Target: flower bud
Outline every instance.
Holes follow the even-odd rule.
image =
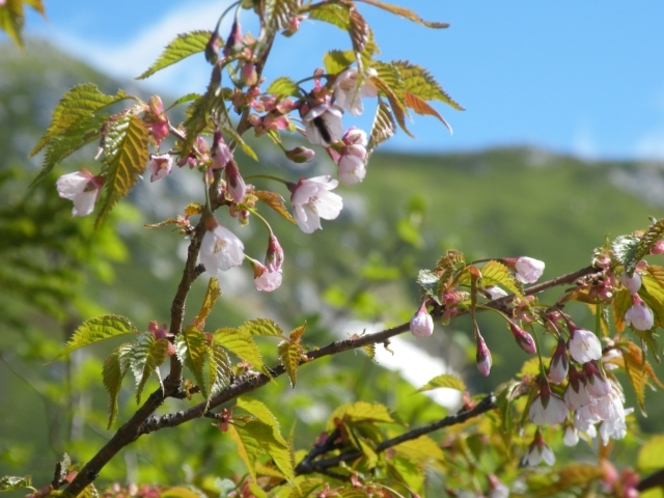
[[[219,35],[217,31],[212,33],[212,34],[206,45],[205,50],[205,57],[207,61],[211,64],[215,64],[218,59],[219,51],[221,44]]]
[[[236,203],[240,203],[245,199],[247,187],[234,160],[230,160],[227,164],[225,169],[227,186],[227,191],[232,200]]]
[[[302,163],[311,161],[315,155],[315,151],[305,147],[299,146],[295,148],[287,151],[286,150],[285,154],[287,158],[297,163]]]
[[[631,277],[624,273],[620,276],[620,280],[623,286],[629,290],[631,294],[637,294],[642,284],[642,280],[640,275],[635,272]]]
[[[482,336],[478,330],[476,338],[476,344],[477,348],[476,353],[476,364],[478,369],[482,375],[487,376],[489,375],[492,364],[492,360],[490,351],[487,346]]]
[[[513,268],[515,272],[515,277],[519,282],[531,284],[537,281],[541,276],[545,267],[545,263],[539,260],[525,256],[522,256],[513,260]]]
[[[241,28],[239,21],[235,20],[233,24],[232,28],[223,50],[223,55],[226,57],[230,55],[233,55],[241,51],[243,47]]]
[[[645,331],[650,330],[654,324],[654,316],[653,312],[639,296],[638,294],[633,294],[632,298],[633,302],[632,306],[627,311],[625,314],[625,322],[636,330]]]
[[[284,254],[283,250],[274,234],[270,233],[267,251],[265,261],[266,266],[273,271],[280,271],[284,260]]]
[[[551,381],[556,384],[561,384],[567,376],[569,364],[565,342],[562,337],[559,337],[558,344],[549,364],[549,377]]]
[[[247,86],[255,86],[258,82],[258,74],[254,63],[248,62],[242,66],[241,71],[241,78],[243,83]]]
[[[425,303],[423,303],[416,313],[413,316],[410,321],[410,332],[416,337],[428,337],[433,333],[434,325],[432,316],[429,313],[426,308]]]
[[[148,165],[148,169],[151,174],[150,178],[150,182],[156,181],[166,176],[171,173],[174,161],[174,158],[169,154],[162,155],[152,155],[150,161]]]
[[[537,351],[535,343],[533,337],[529,333],[522,329],[512,322],[510,322],[509,327],[514,336],[517,343],[526,353],[531,354],[535,354]]]

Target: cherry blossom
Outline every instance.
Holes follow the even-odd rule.
[[[95,176],[86,169],[80,171],[63,175],[56,182],[56,186],[59,196],[72,201],[74,205],[72,211],[72,216],[86,216],[92,212],[95,204],[99,196],[100,190],[103,183],[103,178],[99,176]]]
[[[642,282],[641,276],[636,272],[630,277],[625,273],[621,274],[620,280],[623,286],[629,290],[631,294],[637,294],[640,288],[641,288]]]
[[[588,330],[578,328],[570,323],[570,338],[568,346],[571,357],[579,363],[586,363],[592,360],[599,360],[602,355],[602,349],[600,341],[594,333]]]
[[[153,155],[148,165],[148,169],[151,174],[150,178],[150,182],[153,182],[165,177],[166,176],[171,173],[174,161],[174,158],[169,154],[162,155]]]
[[[348,68],[340,73],[336,78],[333,86],[335,99],[336,104],[348,111],[354,116],[360,116],[364,111],[362,99],[366,97],[374,98],[378,95],[378,90],[375,84],[368,78],[363,81],[361,85],[359,83],[358,72],[357,68]],[[378,75],[375,70],[369,69],[367,76],[370,77]]]
[[[538,430],[533,441],[530,445],[526,454],[523,459],[523,464],[531,466],[535,466],[543,461],[549,465],[554,465],[556,460],[554,453],[551,449],[543,440],[539,430]]]
[[[569,411],[562,398],[552,393],[547,382],[544,382],[541,387],[540,392],[535,398],[532,403],[529,410],[529,417],[537,426],[548,425],[556,425],[565,421],[569,415]]]
[[[216,276],[218,271],[226,271],[233,267],[241,265],[244,259],[244,246],[241,240],[232,232],[223,226],[217,224],[210,230],[206,231],[201,243],[200,252],[200,258],[207,271],[210,276]]]
[[[328,175],[324,175],[307,179],[301,179],[292,189],[291,201],[294,207],[294,216],[300,229],[305,233],[312,233],[317,229],[322,229],[320,218],[328,220],[332,220],[337,218],[343,207],[343,201],[340,196],[329,191],[337,187],[338,181],[333,179]]]
[[[226,165],[225,171],[227,192],[231,199],[236,203],[241,203],[244,199],[246,194],[247,188],[243,178],[240,174],[239,170],[235,161],[231,160]]]
[[[565,342],[561,337],[558,338],[558,344],[549,364],[549,376],[552,382],[556,384],[559,384],[563,382],[567,376],[569,364]]]
[[[310,109],[303,115],[302,120],[305,128],[307,139],[313,144],[327,147],[331,144],[337,142],[343,134],[343,126],[341,121],[342,111],[336,106],[325,104],[321,104]]]
[[[433,333],[434,325],[432,316],[428,312],[424,303],[423,303],[417,312],[413,316],[410,321],[410,332],[416,337],[428,337]]]
[[[563,436],[563,442],[565,446],[572,447],[577,445],[579,441],[578,430],[572,426],[568,425],[565,428]]]
[[[257,261],[252,261],[252,264],[254,272],[254,283],[257,290],[260,291],[271,292],[277,289],[282,284],[282,275],[281,271],[268,268]]]
[[[654,324],[654,313],[636,293],[632,297],[633,304],[627,311],[625,315],[625,322],[633,327],[634,329],[642,331],[650,330]]]
[[[511,258],[503,260],[515,271],[515,277],[519,282],[532,284],[537,281],[543,273],[545,267],[545,263],[539,260],[525,256],[522,256],[518,258]]]
[[[485,288],[485,291],[489,294],[489,298],[492,300],[499,299],[499,298],[508,296],[508,294],[505,290],[500,287],[493,285],[495,286],[489,286]]]
[[[529,333],[522,329],[512,322],[510,322],[509,327],[514,336],[517,343],[526,353],[531,354],[535,354],[537,351],[535,343],[533,337]]]

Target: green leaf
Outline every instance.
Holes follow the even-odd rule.
[[[614,320],[617,332],[622,332],[626,325],[624,318],[625,314],[632,304],[632,298],[628,289],[624,288],[618,290],[614,298],[612,303],[614,314]]]
[[[189,93],[179,98],[171,104],[171,106],[165,110],[169,110],[183,103],[190,102],[195,100],[201,97],[201,95],[197,93]]]
[[[209,281],[203,301],[199,312],[193,323],[194,323],[196,327],[201,329],[204,328],[205,322],[212,310],[218,298],[222,294],[218,282],[218,280],[213,276]]]
[[[266,91],[267,94],[271,94],[280,97],[295,96],[299,96],[300,93],[299,88],[296,82],[290,78],[286,77],[281,77],[274,80],[269,86]]]
[[[401,89],[426,101],[433,100],[441,101],[457,110],[464,110],[464,108],[456,102],[445,92],[441,86],[427,70],[418,65],[405,61],[392,61],[391,64],[398,69],[401,77]]]
[[[237,398],[237,407],[246,411],[262,422],[272,427],[274,438],[285,446],[287,446],[286,440],[283,437],[280,432],[280,427],[276,418],[266,405],[260,401],[249,398]]]
[[[118,398],[121,387],[122,381],[129,367],[130,356],[132,347],[132,343],[125,343],[114,350],[104,361],[102,373],[103,383],[109,394],[109,416],[107,429],[111,428],[117,415],[118,409]]]
[[[240,331],[246,332],[254,336],[283,336],[283,330],[273,321],[266,318],[256,318],[258,319],[253,319],[246,322],[239,327]]]
[[[174,346],[175,352],[178,358],[193,374],[196,381],[199,386],[204,397],[207,400],[210,394],[210,380],[206,366],[206,357],[208,356],[206,334],[194,327],[188,327],[177,335],[175,339]]]
[[[287,498],[306,498],[313,497],[312,493],[317,489],[325,483],[321,478],[315,477],[313,478],[308,478],[300,482],[296,481],[297,487],[291,491]]]
[[[378,403],[371,403],[364,401],[357,402],[343,405],[335,409],[330,416],[327,423],[326,430],[329,432],[333,431],[336,427],[335,419],[340,420],[345,420],[351,422],[362,422],[393,423],[397,423],[390,414],[386,406]]]
[[[6,0],[0,7],[0,30],[4,31],[14,42],[18,46],[23,48],[23,44],[22,33],[25,20],[23,4],[23,0]]]
[[[614,253],[615,258],[626,267],[626,272],[629,267],[633,270],[640,259],[636,258],[640,240],[638,237],[631,235],[623,235],[618,237],[611,243],[611,247]],[[630,271],[627,272],[631,275]]]
[[[197,30],[184,34],[180,34],[172,41],[168,44],[163,52],[151,67],[135,79],[145,79],[158,71],[194,54],[204,51],[207,44],[212,35],[212,31]]]
[[[152,332],[147,331],[139,335],[131,345],[130,364],[131,368],[136,380],[137,389],[136,396],[137,403],[140,404],[142,392],[151,374],[156,374],[163,391],[163,385],[158,368],[165,360],[168,356],[169,342],[165,337],[157,340]]]
[[[63,356],[68,354],[75,350],[103,340],[129,334],[138,334],[139,332],[129,319],[118,315],[103,315],[85,321],[75,332],[64,348],[52,361],[56,360]]]
[[[462,379],[454,375],[450,374],[444,374],[436,376],[432,379],[424,386],[416,392],[422,392],[434,389],[441,388],[449,388],[457,390],[463,392],[467,389]]]
[[[24,488],[32,488],[32,483],[30,474],[27,476],[3,476],[0,480],[0,492],[12,491]]]
[[[278,353],[280,360],[284,366],[288,375],[292,388],[295,387],[297,380],[297,370],[304,354],[304,351],[300,343],[300,338],[304,331],[307,324],[297,328],[291,332],[289,339],[281,342],[278,347]]]
[[[275,31],[288,28],[292,19],[299,14],[299,11],[301,7],[301,0],[268,0],[266,3],[268,25],[272,31]]]
[[[376,113],[371,129],[370,138],[367,149],[369,154],[373,152],[378,146],[391,138],[396,133],[396,123],[388,104],[379,97]]]
[[[424,291],[425,291],[426,295],[433,299],[438,305],[442,304],[440,300],[440,296],[438,290],[440,280],[439,276],[435,273],[429,270],[420,270],[418,275],[417,282]]]
[[[324,54],[323,61],[327,74],[338,74],[355,62],[355,53],[351,50],[346,51],[336,50],[332,50]]]
[[[264,191],[254,191],[253,194],[260,200],[284,218],[292,223],[296,224],[296,222],[286,207],[283,197],[276,192]]]
[[[349,8],[347,4],[326,3],[318,3],[311,6],[308,11],[310,19],[323,21],[331,24],[345,31],[349,31],[350,25],[349,12]]]
[[[426,464],[432,459],[443,461],[445,460],[445,456],[440,446],[432,439],[428,436],[424,435],[416,439],[401,443],[394,447],[395,451],[409,460],[421,464]]]
[[[206,498],[206,494],[199,490],[192,487],[184,486],[175,486],[164,490],[160,492],[160,498]]]
[[[74,87],[63,96],[54,110],[51,123],[47,131],[35,146],[29,155],[31,157],[38,153],[53,137],[63,134],[76,125],[82,120],[87,119],[96,112],[112,104],[131,97],[122,90],[111,96],[103,94],[94,83],[86,83]]]
[[[247,467],[252,478],[256,479],[256,475],[255,462],[267,453],[272,459],[277,467],[286,476],[289,481],[293,481],[294,475],[288,447],[275,438],[273,428],[269,425],[259,420],[252,420],[241,426],[237,424],[230,424],[228,433],[231,438],[237,445],[239,454]]]
[[[493,260],[486,263],[486,265],[481,269],[482,279],[482,285],[485,286],[499,285],[503,287],[508,291],[514,294],[521,299],[525,299],[525,298],[519,284],[517,282],[512,273],[503,263]]]
[[[638,455],[638,468],[641,473],[648,474],[660,470],[662,467],[662,448],[664,448],[664,434],[657,435],[654,435],[643,444]]]
[[[232,374],[232,366],[226,350],[217,344],[213,343],[207,350],[207,362],[209,374],[208,374],[211,380],[210,385],[212,386],[210,392],[210,397],[216,394],[229,385]]]
[[[414,12],[406,8],[381,2],[377,0],[358,0],[382,9],[427,27],[439,29],[449,27],[448,23],[426,21],[422,19]]]
[[[140,117],[128,113],[121,116],[110,124],[104,138],[104,165],[101,172],[105,175],[104,184],[105,199],[95,222],[95,227],[99,227],[119,199],[127,195],[138,181],[145,170],[149,158],[148,147],[148,132]]]
[[[227,328],[217,330],[214,334],[214,342],[236,355],[242,360],[249,363],[257,370],[262,372],[269,377],[271,376],[268,369],[264,365],[260,351],[251,334],[245,331],[236,329]]]

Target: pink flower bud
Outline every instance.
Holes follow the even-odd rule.
[[[243,65],[241,69],[241,74],[242,82],[247,86],[255,86],[258,82],[258,74],[254,63],[248,62]]]
[[[219,130],[215,130],[213,140],[212,155],[213,169],[223,169],[227,163],[233,160],[233,155],[229,147],[225,142],[221,133]]]
[[[654,316],[653,312],[639,296],[638,294],[633,294],[632,297],[633,304],[627,311],[625,315],[625,322],[636,330],[645,331],[650,330],[654,324]]]
[[[237,165],[234,161],[229,161],[227,164],[225,169],[227,186],[227,191],[231,198],[236,203],[241,203],[246,195],[246,185],[242,177],[239,172]]]
[[[286,157],[296,163],[303,163],[311,161],[315,155],[315,151],[305,147],[299,146],[295,148],[285,152]]]
[[[243,49],[243,44],[241,28],[239,21],[235,20],[230,33],[223,50],[223,55],[226,57],[233,55],[239,52]]]
[[[492,360],[490,351],[487,346],[483,337],[478,330],[476,340],[476,364],[478,369],[482,375],[487,376],[489,375],[492,364]]]
[[[428,312],[424,303],[413,316],[410,321],[410,332],[416,337],[428,337],[433,333],[434,325],[432,316]]]
[[[532,284],[537,281],[541,276],[545,267],[545,263],[539,260],[525,256],[514,259],[504,260],[509,266],[513,266],[515,273],[515,277],[519,282]],[[509,265],[509,261],[513,262],[512,265]]]
[[[519,327],[515,323],[510,322],[509,327],[514,336],[517,343],[526,353],[531,354],[535,354],[537,351],[535,343],[532,336],[527,332]]]
[[[620,276],[620,280],[623,286],[629,290],[631,294],[637,294],[640,288],[641,288],[642,282],[641,276],[636,272],[630,277],[626,274],[628,273],[624,273]]]
[[[284,254],[283,250],[274,234],[270,233],[267,252],[266,256],[265,261],[266,266],[273,271],[281,271],[281,267],[283,263],[284,259]]]
[[[569,364],[565,342],[561,337],[559,337],[558,344],[550,362],[549,369],[549,376],[552,382],[556,384],[559,384],[563,382],[567,376]]]
[[[650,250],[650,254],[655,255],[660,254],[664,254],[664,240],[659,240]]]
[[[344,150],[339,160],[338,167],[339,180],[347,185],[353,185],[362,182],[366,175],[366,167],[365,163],[366,153],[366,149],[360,145],[352,145],[344,148]]]
[[[211,36],[206,45],[205,50],[205,58],[210,64],[214,64],[218,61],[219,51],[221,44],[219,35],[217,31],[214,31]]]

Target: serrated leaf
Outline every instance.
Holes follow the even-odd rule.
[[[104,184],[105,198],[95,222],[95,227],[99,227],[105,218],[110,212],[117,201],[128,194],[140,178],[146,167],[149,159],[148,146],[148,132],[140,117],[135,115],[125,114],[110,124],[104,138],[104,166],[101,170],[105,177]]]
[[[368,153],[371,154],[378,146],[391,138],[396,133],[396,124],[392,113],[389,107],[389,105],[379,98],[375,117],[371,129],[370,138],[367,149]]]
[[[377,0],[358,0],[382,9],[427,27],[431,28],[440,29],[449,27],[449,23],[424,21],[414,12],[406,8],[381,2]]]
[[[258,161],[258,157],[253,149],[247,144],[234,127],[227,114],[226,106],[222,105],[216,109],[217,119],[222,130],[231,137],[234,142],[238,144],[244,153],[249,157],[255,161]]]
[[[266,318],[258,318],[256,319],[249,320],[240,326],[239,330],[254,336],[283,336],[283,330],[273,321]]]
[[[83,119],[87,119],[96,112],[112,104],[131,97],[122,90],[111,96],[103,94],[95,84],[88,83],[74,86],[63,96],[54,110],[50,126],[47,131],[28,155],[31,157],[38,153],[53,137],[63,134]]]
[[[272,82],[267,88],[266,93],[274,95],[278,97],[299,96],[300,92],[297,83],[289,77],[279,77]]]
[[[376,351],[376,347],[374,343],[370,343],[372,344],[367,344],[362,346],[362,348],[368,356],[370,359],[374,360],[375,358]]]
[[[130,361],[130,365],[136,381],[136,400],[140,405],[141,397],[145,385],[152,374],[156,374],[163,391],[163,385],[158,368],[165,360],[168,356],[169,342],[165,337],[157,340],[152,332],[147,331],[139,335],[131,345]]]
[[[631,342],[625,342],[622,347],[624,366],[628,378],[634,390],[641,411],[645,414],[645,388],[648,382],[645,372],[644,356],[642,350],[635,344]]]
[[[23,5],[23,0],[6,0],[0,7],[0,30],[4,31],[14,42],[18,47],[23,48],[23,44],[22,33],[25,20]]]
[[[311,6],[308,11],[309,17],[310,19],[323,21],[331,24],[345,31],[349,31],[350,26],[349,13],[349,8],[346,4],[326,3],[318,3]]]
[[[210,397],[216,394],[229,385],[232,374],[232,366],[226,350],[217,344],[214,343],[208,347],[207,354],[208,354],[207,363],[209,373],[211,388],[210,393]]]
[[[259,420],[252,420],[241,426],[237,424],[230,424],[228,433],[231,438],[236,444],[238,448],[238,452],[255,481],[256,475],[255,462],[267,453],[272,459],[277,467],[286,477],[289,481],[293,481],[294,475],[289,452],[288,447],[274,437],[273,428],[269,425]]]
[[[315,477],[306,479],[300,482],[296,481],[297,487],[290,492],[287,498],[307,498],[313,496],[312,493],[318,488],[324,484],[324,482],[321,478]]]
[[[355,53],[351,50],[346,51],[336,50],[332,50],[325,53],[323,57],[323,61],[325,69],[328,74],[338,74],[355,62]]]
[[[180,34],[172,41],[168,44],[162,53],[149,69],[136,78],[140,80],[148,77],[160,70],[196,53],[203,52],[212,34],[211,31],[198,30],[187,33]]]
[[[299,341],[284,340],[278,345],[278,352],[279,358],[285,369],[290,381],[291,387],[294,388],[297,381],[297,369],[300,363],[302,356],[304,353],[303,349]]]
[[[211,387],[208,372],[206,372],[206,358],[208,355],[207,347],[208,349],[205,333],[193,327],[188,327],[177,335],[175,339],[174,346],[175,352],[178,358],[193,374],[195,379],[198,384],[205,399],[207,400],[209,396]]]
[[[32,486],[31,476],[30,475],[26,476],[4,476],[0,478],[0,492],[11,491],[20,489],[25,488],[31,488]]]
[[[291,341],[299,341],[301,338],[306,329],[306,323],[301,326],[295,329],[290,333],[289,337]]]
[[[164,490],[160,492],[160,498],[206,498],[207,495],[200,490],[191,487],[181,486],[175,486]]]
[[[198,329],[203,329],[207,318],[211,312],[217,300],[221,293],[217,278],[213,277],[209,280],[205,295],[202,302],[200,311],[199,312],[193,323]]]
[[[656,265],[650,265],[647,269],[647,273],[641,274],[642,283],[642,287],[639,294],[654,313],[654,323],[660,327],[664,327],[664,267]]]
[[[436,117],[452,134],[454,132],[448,122],[438,113],[439,112],[421,98],[407,91],[404,94],[404,101],[405,105],[419,115],[428,115]]]
[[[631,295],[628,289],[622,287],[616,294],[612,303],[614,314],[614,320],[616,329],[619,333],[623,331],[626,325],[624,318],[627,311],[632,304],[632,300]]]
[[[464,108],[456,102],[445,92],[441,86],[427,70],[418,65],[405,61],[392,61],[391,65],[395,67],[399,71],[401,78],[399,87],[394,88],[398,96],[400,89],[408,92],[426,101],[433,100],[437,100],[443,102],[457,110],[464,110]]]
[[[129,367],[130,356],[132,345],[131,343],[125,343],[114,350],[104,361],[102,373],[103,383],[109,395],[109,416],[107,429],[111,428],[116,418],[118,410],[118,398],[121,387],[122,381]]]
[[[260,200],[284,218],[292,223],[296,224],[296,222],[286,207],[285,202],[282,196],[275,192],[267,191],[254,191],[253,194]]]
[[[251,334],[242,330],[226,328],[217,330],[214,334],[214,342],[226,349],[250,364],[257,370],[262,372],[268,376],[270,376],[269,370],[264,365],[260,351]]]
[[[138,334],[139,332],[130,320],[120,315],[103,315],[85,321],[75,332],[64,348],[51,362],[78,349],[103,340],[129,334]]]
[[[241,408],[249,413],[265,424],[269,425],[273,431],[273,435],[277,441],[287,447],[286,441],[280,433],[280,428],[279,423],[276,418],[266,405],[259,400],[248,398],[237,398],[237,407]]]
[[[500,285],[508,291],[514,294],[521,299],[525,299],[522,290],[510,270],[503,263],[493,260],[486,263],[486,265],[481,269],[482,277],[482,286]]]
[[[266,5],[268,24],[271,30],[275,31],[287,28],[294,17],[298,15],[301,5],[301,0],[269,0]]]
[[[617,260],[627,268],[633,269],[640,259],[635,258],[638,248],[640,240],[639,238],[632,235],[624,235],[616,238],[611,244],[614,255]],[[630,271],[627,273],[631,275]]]
[[[654,435],[643,444],[638,455],[638,468],[640,472],[647,474],[658,471],[662,468],[662,448],[664,448],[664,434],[657,435]]]
[[[362,422],[387,423],[397,423],[391,416],[387,407],[379,403],[372,403],[364,401],[357,402],[343,405],[334,410],[328,419],[326,430],[329,432],[333,431],[336,427],[335,419],[340,420],[345,420],[351,422]]]
[[[439,276],[433,272],[429,270],[420,270],[418,274],[417,282],[424,291],[425,291],[426,295],[433,299],[437,304],[441,304],[438,288],[440,280]]]
[[[84,488],[82,492],[78,495],[78,497],[83,498],[99,498],[99,493],[95,486],[92,484],[90,484]]]
[[[396,121],[402,130],[411,137],[415,138],[408,129],[405,122],[406,114],[406,109],[404,104],[394,91],[385,81],[378,77],[372,77],[371,80],[381,90],[388,100],[393,115]]]
[[[645,256],[649,254],[650,250],[664,235],[664,219],[660,219],[648,227],[640,239],[633,258],[635,262],[631,265],[626,267],[626,272],[630,275],[632,274],[637,263]]]
[[[403,442],[394,447],[396,453],[401,455],[413,462],[421,464],[425,464],[432,459],[441,461],[445,460],[445,456],[440,446],[432,439],[428,436],[424,435],[416,439]]]
[[[361,71],[367,67],[362,64],[362,55],[366,47],[369,40],[369,26],[364,18],[354,6],[349,7],[349,33],[351,38],[353,49]]]
[[[421,392],[428,391],[433,389],[442,388],[448,388],[457,390],[463,392],[467,389],[462,379],[455,375],[451,374],[442,374],[437,376],[432,379],[425,385],[421,388],[416,391]]]
[[[201,95],[197,93],[192,92],[192,93],[187,94],[179,98],[170,105],[166,110],[169,110],[183,103],[191,102],[201,97]]]

